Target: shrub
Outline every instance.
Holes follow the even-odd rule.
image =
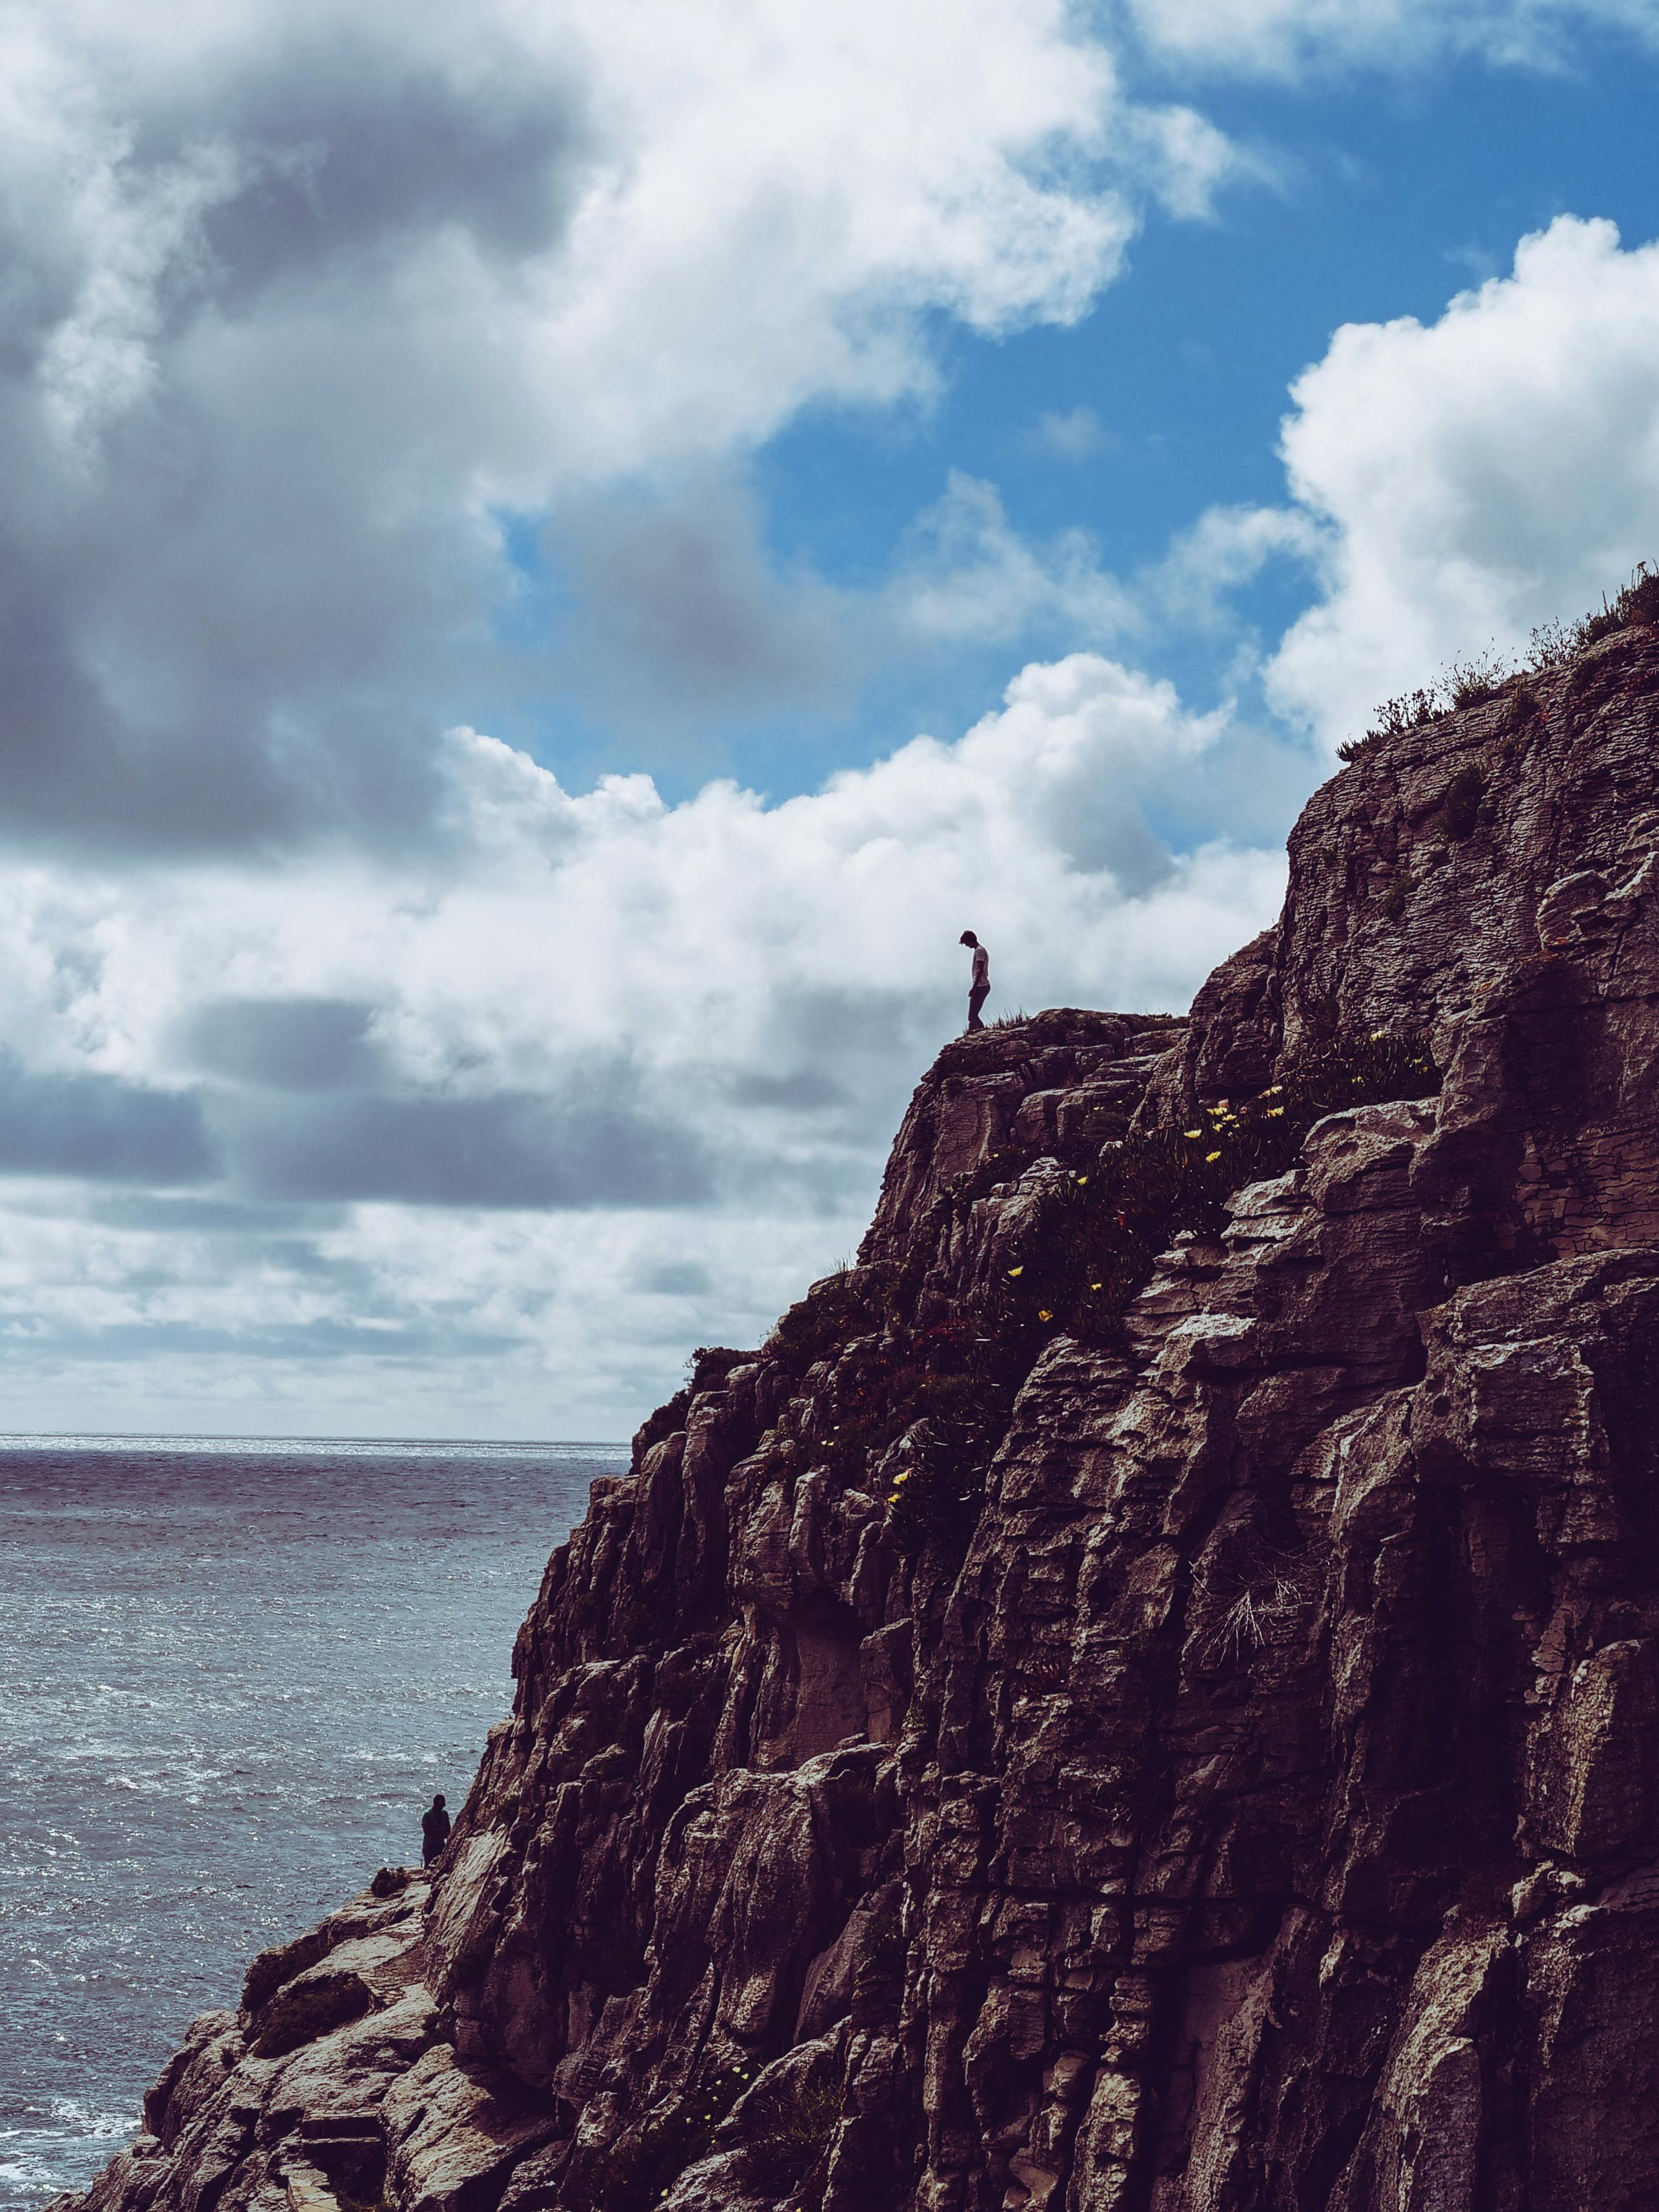
[[[754,2114],[755,2134],[746,2148],[745,2163],[750,2176],[766,2193],[797,2192],[826,2152],[842,2112],[843,2093],[840,2081],[829,2081],[780,2088],[764,2096],[763,2108]],[[791,2196],[794,2212],[803,2212],[822,2192],[811,2190]],[[750,2119],[750,2107],[745,2107],[741,2120]]]
[[[696,1349],[687,1361],[689,1390],[694,1395],[700,1392],[720,1389],[732,1369],[752,1361],[757,1356],[754,1352],[723,1346],[702,1346]]]
[[[884,1983],[898,1980],[902,1972],[908,1948],[903,1931],[902,1900],[896,1888],[865,1923],[861,1930],[856,1954],[856,1974]]]
[[[843,1408],[843,1442],[883,1449],[908,1431],[917,1441],[903,1468],[896,1473],[889,1492],[890,1530],[905,1554],[913,1556],[933,1540],[952,1553],[965,1547],[983,1504],[985,1470],[1006,1428],[1014,1396],[1027,1370],[1018,1347],[1003,1341],[973,1316],[957,1314],[915,1328],[894,1327],[878,1352],[872,1348],[837,1375],[837,1404]]]
[[[790,1307],[776,1325],[764,1349],[800,1372],[831,1355],[853,1337],[879,1326],[882,1316],[875,1299],[860,1288],[859,1277],[837,1273],[811,1289],[807,1297]]]
[[[1476,827],[1486,787],[1486,773],[1482,768],[1471,764],[1455,773],[1443,794],[1435,819],[1445,836],[1458,842],[1468,837]]]
[[[1468,662],[1453,662],[1443,678],[1443,690],[1453,710],[1462,710],[1482,703],[1500,691],[1511,673],[1509,665],[1492,644]]]
[[[1322,1115],[1342,1107],[1429,1095],[1439,1090],[1440,1074],[1421,1038],[1381,1034],[1333,1040],[1301,1056],[1270,1089],[1237,1109],[1224,1103],[1201,1108],[1188,1129],[1159,1128],[1129,1139],[1104,1155],[1096,1174],[1060,1182],[1005,1272],[993,1325],[999,1339],[1038,1345],[1061,1332],[1093,1343],[1111,1338],[1126,1307],[1148,1279],[1157,1257],[1182,1229],[1212,1237],[1225,1225],[1227,1200],[1243,1185],[1284,1172],[1295,1163],[1307,1133]]]
[[[564,1608],[564,1620],[570,1632],[579,1638],[588,1638],[599,1631],[607,1616],[607,1607],[604,1600],[591,1588],[583,1588],[574,1592],[567,1600]]]
[[[1227,1601],[1223,1614],[1206,1640],[1201,1656],[1210,1665],[1245,1662],[1265,1646],[1281,1641],[1293,1632],[1304,1610],[1318,1598],[1324,1576],[1323,1557],[1310,1548],[1296,1550],[1258,1541],[1224,1586],[1212,1593]]]
[[[718,1664],[711,1652],[678,1644],[657,1663],[653,1677],[652,1700],[653,1709],[675,1716],[690,1711],[719,1680]]]
[[[742,2066],[725,2067],[704,2087],[690,2092],[666,2112],[654,2114],[596,2159],[588,2172],[584,2212],[653,2212],[679,2174],[709,2152],[716,2129],[753,2078],[750,2069]]]
[[[1589,647],[1631,624],[1659,622],[1659,575],[1644,561],[1610,604],[1604,594],[1601,608],[1570,625],[1555,620],[1532,630],[1528,670],[1535,673],[1565,665]]]
[[[1630,583],[1621,595],[1620,606],[1627,623],[1659,623],[1659,575],[1645,562],[1639,564]]]
[[[653,1411],[635,1433],[633,1441],[634,1462],[636,1466],[656,1443],[684,1428],[691,1395],[690,1389],[681,1388],[671,1399]]]
[[[637,1596],[629,1596],[618,1607],[615,1625],[616,1640],[627,1650],[661,1644],[666,1638],[672,1622],[665,1618],[661,1608],[652,1605]]]
[[[1438,684],[1396,696],[1384,702],[1376,711],[1373,726],[1366,732],[1366,741],[1377,740],[1428,726],[1447,711]]]
[[[1115,1342],[1126,1309],[1150,1278],[1158,1256],[1182,1230],[1213,1237],[1225,1226],[1228,1200],[1243,1186],[1293,1166],[1309,1128],[1340,1107],[1432,1095],[1441,1078],[1422,1039],[1378,1033],[1358,1038],[1330,1035],[1306,1049],[1274,1086],[1236,1109],[1226,1103],[1198,1109],[1194,1127],[1146,1131],[1105,1148],[1098,1161],[1054,1180],[983,1310],[882,1350],[909,1381],[889,1374],[882,1434],[896,1437],[933,1392],[928,1424],[907,1465],[895,1474],[887,1495],[889,1533],[908,1557],[933,1542],[955,1552],[966,1547],[981,1509],[987,1468],[1006,1429],[1015,1394],[1048,1340],[1061,1333],[1093,1346]]]
[[[938,1437],[925,1454],[915,1455],[895,1476],[887,1499],[890,1533],[905,1557],[913,1559],[932,1541],[949,1558],[959,1558],[965,1551],[982,1510],[988,1464],[1006,1429],[1006,1411],[1000,1424],[969,1438]]]
[[[1348,763],[1362,758],[1378,741],[1430,724],[1446,712],[1476,706],[1498,695],[1521,675],[1539,675],[1568,665],[1591,646],[1631,624],[1659,623],[1659,574],[1644,561],[1610,603],[1604,595],[1601,607],[1572,623],[1554,619],[1532,629],[1528,655],[1518,668],[1492,645],[1467,662],[1454,662],[1437,683],[1386,700],[1376,710],[1366,735],[1338,746],[1339,757]],[[1511,718],[1516,724],[1538,709],[1534,696],[1522,684],[1516,690]]]
[[[296,1982],[273,1998],[261,2017],[252,2054],[261,2058],[278,2057],[359,2019],[374,2003],[370,1990],[356,1973],[343,1970],[319,1973],[315,1980]]]

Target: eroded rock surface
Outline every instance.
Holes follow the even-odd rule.
[[[1376,747],[1317,794],[1296,830],[1285,915],[1200,993],[1189,1024],[1064,1011],[949,1046],[910,1108],[858,1267],[816,1288],[754,1356],[710,1358],[555,1557],[516,1646],[514,1713],[494,1732],[441,1872],[389,1882],[252,1969],[241,2012],[204,2015],[149,2098],[144,2135],[82,2199],[86,2212],[308,2212],[384,2203],[399,2212],[1636,2212],[1659,2199],[1659,635],[1627,629],[1552,678]],[[1292,1172],[1237,1193],[1224,1235],[1175,1244],[1108,1346],[1052,1335],[979,1452],[925,1376],[927,1348],[969,1339],[1019,1237],[1040,1234],[1047,1192],[1132,1125],[1262,1088],[1310,1038],[1402,1026],[1428,1030],[1447,1078],[1439,1098],[1355,1108],[1319,1123]],[[945,1451],[960,1524],[902,1545],[891,1500]]]

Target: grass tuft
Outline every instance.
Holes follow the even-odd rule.
[[[1532,629],[1527,656],[1516,663],[1492,645],[1467,662],[1453,662],[1435,683],[1382,702],[1364,736],[1347,740],[1337,746],[1338,757],[1348,764],[1363,759],[1385,739],[1428,726],[1450,712],[1475,707],[1514,686],[1511,720],[1517,725],[1539,708],[1537,701],[1522,680],[1567,666],[1589,647],[1631,625],[1659,623],[1659,573],[1644,561],[1610,603],[1604,594],[1601,607],[1572,623],[1553,620]]]

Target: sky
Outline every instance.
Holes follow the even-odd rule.
[[[857,1247],[910,1088],[963,1018],[968,926],[991,947],[992,1017],[1054,1005],[1180,1010],[1211,967],[1274,916],[1290,823],[1382,699],[1593,605],[1659,548],[1659,0],[844,0],[825,10],[779,0],[10,0],[0,22],[0,1429],[619,1438],[676,1385],[694,1346],[757,1343],[782,1307]]]

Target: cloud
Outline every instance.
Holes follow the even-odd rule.
[[[1026,439],[1031,449],[1051,459],[1076,463],[1087,460],[1109,449],[1114,441],[1094,409],[1080,404],[1067,410],[1050,410],[1041,415]]]
[[[1356,65],[1400,72],[1445,56],[1471,55],[1497,65],[1548,69],[1562,65],[1583,33],[1612,29],[1652,44],[1656,28],[1649,0],[1130,0],[1128,16],[1150,52],[1207,76],[1289,77]]]
[[[197,1097],[123,1082],[113,1077],[83,1071],[29,1071],[10,1052],[0,1048],[0,1175],[68,1177],[165,1185],[207,1182],[218,1166]]]
[[[869,661],[850,599],[799,566],[781,573],[763,543],[763,520],[750,489],[727,472],[706,468],[677,474],[669,483],[566,502],[545,541],[575,605],[558,638],[561,680],[580,705],[633,732],[684,734],[703,724],[729,731],[761,717],[845,706]]]
[[[1107,643],[1134,622],[1133,605],[1121,583],[1100,568],[1097,545],[1088,532],[1073,527],[1035,544],[1011,525],[995,486],[953,469],[944,495],[913,524],[885,595],[890,617],[914,639],[934,641],[1006,642],[1036,629],[1063,628],[1071,639]]]
[[[188,1064],[200,1071],[240,1081],[291,1091],[360,1087],[382,1074],[382,1060],[369,1035],[374,1009],[366,1002],[323,998],[231,999],[211,1000],[193,1009],[183,1024],[182,1053]]]
[[[565,674],[532,619],[514,549],[550,514],[568,577],[590,595],[590,647],[568,672],[578,705],[648,719],[678,695],[707,714],[764,712],[787,694],[836,689],[834,601],[809,579],[770,577],[738,494],[693,498],[809,405],[880,410],[936,391],[942,320],[987,335],[1075,321],[1117,274],[1146,198],[1199,212],[1231,168],[1228,143],[1186,109],[1139,107],[1123,93],[1109,52],[1060,0],[972,0],[943,13],[855,1],[829,14],[771,0],[526,10],[507,0],[468,9],[215,0],[185,11],[21,0],[0,33],[0,447],[9,491],[0,535],[0,643],[7,683],[0,797],[12,836],[122,852],[264,851],[345,834],[387,849],[431,836],[438,730],[480,698],[556,693]]]
[[[635,1287],[647,1296],[678,1298],[691,1298],[707,1296],[714,1288],[713,1279],[707,1267],[694,1261],[643,1262],[635,1274]]]
[[[1297,379],[1282,442],[1295,514],[1321,550],[1322,597],[1288,632],[1267,672],[1270,696],[1332,744],[1363,728],[1376,702],[1487,647],[1524,647],[1532,626],[1583,612],[1659,547],[1659,392],[1652,370],[1659,343],[1659,245],[1623,249],[1612,223],[1563,217],[1520,243],[1512,273],[1455,297],[1438,321],[1345,325],[1322,359]]]
[[[1295,509],[1235,506],[1209,508],[1188,528],[1175,535],[1164,558],[1143,570],[1136,580],[1136,596],[1149,619],[1164,626],[1204,630],[1224,628],[1237,619],[1227,597],[1254,580],[1272,562],[1286,561],[1317,569],[1326,550],[1325,535],[1314,516]]]
[[[495,1092],[471,1098],[372,1096],[264,1104],[250,1100],[222,1106],[216,1117],[234,1181],[259,1198],[285,1200],[392,1200],[421,1206],[525,1208],[696,1204],[712,1195],[713,1180],[702,1142],[690,1127],[653,1117],[595,1085],[601,1096],[570,1102],[538,1094]]]

